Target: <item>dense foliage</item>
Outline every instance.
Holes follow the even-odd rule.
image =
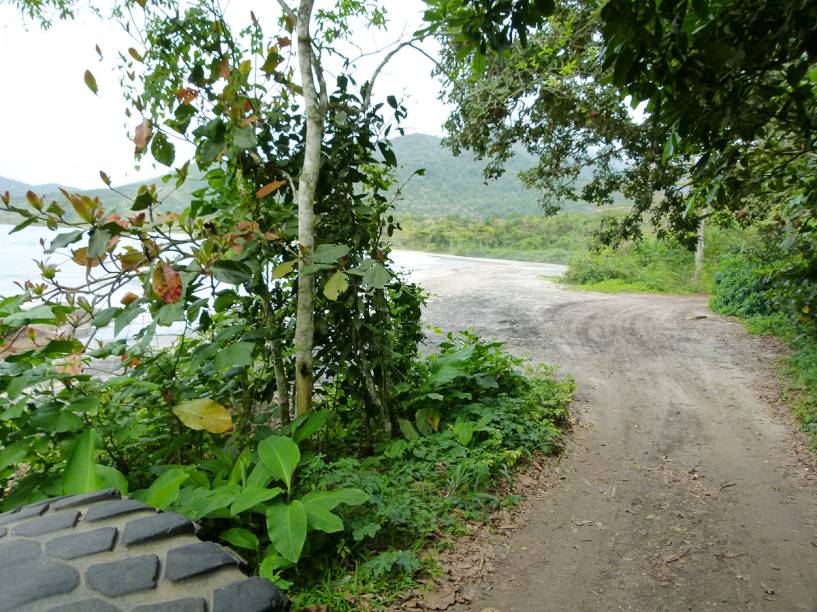
[[[716,224],[770,224],[763,238],[792,264],[775,269],[781,283],[788,283],[794,312],[814,311],[814,235],[817,117],[817,11],[813,2],[688,0],[648,3],[631,0],[532,2],[523,1],[429,0],[427,16],[445,51],[439,72],[447,79],[446,98],[455,106],[449,122],[450,144],[489,157],[488,175],[500,173],[509,148],[518,142],[541,159],[527,177],[544,190],[546,207],[577,196],[574,179],[579,168],[596,165],[596,181],[581,191],[585,199],[604,204],[612,189],[621,191],[635,203],[630,214],[603,225],[598,236],[608,244],[640,236],[644,222],[690,247],[695,243],[695,231],[706,218]]]
[[[805,431],[811,435],[813,445],[817,446],[817,344],[814,340],[815,332],[812,318],[806,306],[797,314],[792,313],[791,303],[798,299],[791,296],[791,290],[777,270],[792,265],[778,252],[770,252],[766,249],[756,248],[743,256],[728,258],[718,268],[709,304],[714,311],[743,318],[750,332],[778,336],[791,346],[791,354],[785,358],[782,369],[792,403]]]
[[[372,104],[373,79],[357,81],[353,60],[331,77],[321,63],[338,56],[354,20],[379,28],[385,21],[378,3],[350,0],[313,13],[311,0],[301,0],[296,11],[282,3],[281,17],[266,34],[255,14],[234,28],[217,4],[204,0],[181,7],[171,3],[125,4],[113,16],[135,32],[140,45],[118,55],[123,85],[135,126],[132,135],[137,159],[149,155],[171,170],[156,184],[141,185],[111,210],[98,197],[63,190],[58,200],[29,191],[22,203],[2,193],[3,208],[18,217],[14,232],[36,223],[55,231],[43,244],[40,278],[22,284],[19,294],[0,299],[0,480],[3,510],[48,497],[112,487],[158,508],[171,508],[199,521],[207,535],[242,549],[253,571],[292,591],[296,600],[354,609],[358,595],[391,597],[424,566],[417,555],[460,521],[481,518],[503,502],[501,488],[514,467],[536,452],[555,452],[573,385],[544,370],[525,374],[518,359],[470,334],[442,338],[435,353],[420,355],[422,291],[393,271],[389,256],[396,223],[392,214],[396,157],[389,140],[406,111],[392,95],[382,104]],[[172,210],[166,197],[190,180],[199,171],[183,205]],[[195,160],[176,162],[178,140],[195,145]],[[96,77],[87,70],[84,83],[96,94]]]
[[[450,216],[406,217],[401,220],[401,230],[395,233],[394,240],[398,247],[411,249],[468,256],[503,258],[558,263],[567,263],[573,255],[585,252],[591,245],[594,231],[598,223],[598,215],[571,213],[554,216],[522,216],[506,218],[471,219]]]

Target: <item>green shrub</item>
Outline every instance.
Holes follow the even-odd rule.
[[[710,300],[710,307],[717,312],[743,317],[772,315],[775,311],[774,299],[772,295],[772,283],[770,279],[768,270],[761,266],[759,262],[753,258],[731,257],[722,262],[715,275],[715,282]]]

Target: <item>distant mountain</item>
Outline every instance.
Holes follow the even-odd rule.
[[[411,177],[395,205],[398,215],[426,216],[499,217],[540,213],[536,192],[525,188],[518,177],[518,173],[533,166],[535,162],[534,158],[522,151],[509,161],[505,175],[499,179],[486,182],[483,176],[484,163],[465,153],[456,157],[441,144],[441,139],[431,135],[415,134],[397,138],[392,142],[399,164],[397,175],[399,185]],[[179,210],[189,203],[192,191],[202,186],[202,180],[194,177],[191,170],[191,178],[176,191],[172,182],[166,185],[158,179],[154,179],[164,197],[165,210]],[[84,192],[93,197],[99,196],[108,210],[124,210],[140,185],[148,181],[118,186],[114,192],[108,189],[88,190]],[[21,200],[27,191],[31,190],[50,199],[63,200],[55,185],[31,185],[0,177],[0,193],[8,190],[14,199]],[[572,203],[568,210],[586,209],[588,205]],[[424,176],[411,176],[419,167],[425,170]],[[0,218],[8,222],[8,217]]]
[[[60,185],[53,183],[38,185],[32,185],[0,176],[0,193],[9,192],[12,197],[17,198],[24,197],[26,193],[30,190],[38,194],[56,192]],[[71,191],[76,191],[74,188],[68,187],[66,188]]]

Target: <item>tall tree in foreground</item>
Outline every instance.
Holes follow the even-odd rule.
[[[596,178],[580,196],[604,204],[612,191],[621,191],[635,202],[630,215],[602,229],[601,237],[609,242],[638,236],[645,216],[664,234],[675,236],[692,247],[704,218],[720,224],[770,224],[775,241],[794,263],[790,276],[793,304],[805,306],[816,298],[811,267],[817,211],[814,144],[817,125],[817,8],[811,1],[675,0],[656,4],[625,0],[591,2],[512,0],[428,0],[427,20],[445,47],[442,73],[450,76],[446,96],[456,106],[449,123],[452,146],[472,149],[490,159],[488,174],[497,173],[514,142],[521,142],[541,157],[541,164],[527,175],[528,182],[544,191],[547,204],[578,195],[570,186],[581,166],[595,166]],[[626,107],[639,107],[640,117]]]

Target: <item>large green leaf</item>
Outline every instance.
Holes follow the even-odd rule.
[[[105,256],[109,242],[113,236],[113,234],[106,230],[97,228],[91,231],[90,236],[88,250],[88,256],[94,258],[99,258]]]
[[[291,490],[292,475],[300,460],[300,452],[296,443],[288,437],[273,435],[263,440],[258,447],[259,456],[264,465],[270,470],[275,478],[285,483],[287,490]]]
[[[476,347],[475,345],[471,345],[456,352],[435,356],[429,360],[430,380],[437,384],[442,384],[453,381],[457,376],[465,374],[465,365],[471,357]]]
[[[257,537],[250,531],[246,529],[235,527],[222,532],[219,537],[223,540],[237,547],[253,550],[257,550],[259,542]]]
[[[33,323],[47,323],[52,322],[55,316],[54,310],[50,306],[42,305],[30,309],[14,313],[7,316],[2,319],[2,323],[10,327],[15,327]]]
[[[310,259],[315,263],[322,264],[329,264],[334,262],[346,255],[349,251],[349,246],[338,244],[320,244],[315,249]]]
[[[97,464],[95,469],[99,484],[101,488],[112,488],[117,490],[123,495],[127,495],[129,486],[126,477],[120,471],[113,467]]]
[[[29,441],[21,440],[4,448],[0,453],[0,471],[10,466],[13,466],[21,462],[28,456]]]
[[[244,264],[236,261],[228,260],[222,260],[213,264],[210,270],[213,277],[220,282],[237,285],[249,281],[252,277],[252,272],[250,268]]]
[[[271,543],[282,556],[295,564],[301,556],[307,532],[307,511],[300,501],[296,500],[288,504],[273,504],[267,510],[267,528]]]
[[[214,361],[216,368],[221,369],[236,366],[247,366],[253,364],[253,359],[252,354],[256,344],[250,342],[236,342],[222,349],[217,353]]]
[[[349,285],[346,274],[340,270],[336,270],[329,278],[324,285],[323,290],[324,296],[331,301],[337,300],[340,295],[345,292]]]
[[[237,515],[260,504],[276,497],[284,491],[278,487],[268,489],[256,486],[248,486],[236,497],[231,506],[230,510],[233,515]]]
[[[313,529],[329,533],[341,532],[343,528],[343,522],[341,518],[332,512],[324,505],[318,501],[310,502],[303,501],[307,513],[309,529]]]
[[[78,241],[82,236],[85,230],[77,230],[69,232],[63,233],[56,236],[45,251],[45,253],[53,253],[56,249],[63,248]]]
[[[62,494],[67,495],[78,494],[90,492],[99,489],[99,483],[96,470],[96,430],[87,428],[76,440],[69,455],[62,479]]]
[[[330,410],[319,410],[321,411],[310,412],[305,420],[295,429],[291,435],[294,442],[299,443],[308,438],[321,429],[322,429],[331,414]]]
[[[365,502],[369,497],[365,492],[359,489],[351,488],[342,488],[333,490],[313,491],[308,493],[302,498],[302,502],[306,505],[311,507],[320,506],[328,510],[332,510],[338,505],[342,503],[349,505],[359,505]]]
[[[387,283],[391,280],[391,275],[382,264],[376,262],[366,271],[363,277],[363,283],[368,286],[375,289],[383,289]]]
[[[180,485],[189,478],[188,473],[181,468],[171,468],[165,472],[155,481],[150,486],[140,497],[143,502],[154,507],[162,509],[166,508],[178,498]]]

